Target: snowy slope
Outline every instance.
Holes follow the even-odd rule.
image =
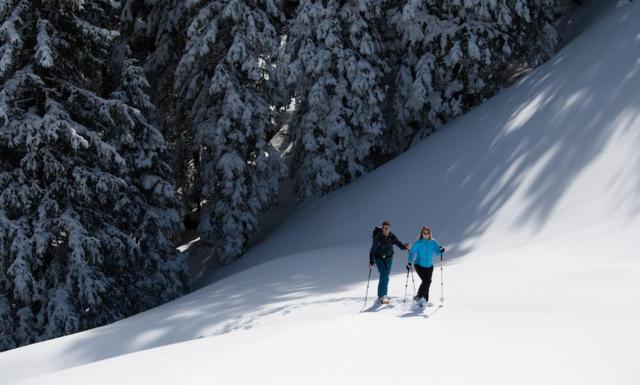
[[[568,45],[554,59],[505,91],[393,161],[339,191],[299,209],[287,224],[237,263],[211,277],[220,280],[171,303],[105,327],[0,353],[0,385],[23,380],[30,384],[98,384],[129,383],[177,384],[316,384],[339,383],[374,384],[640,384],[640,332],[640,261],[637,250],[640,220],[640,4],[636,1],[611,15]],[[445,305],[417,313],[403,304],[405,254],[398,252],[389,293],[396,298],[390,308],[362,312],[370,229],[384,218],[390,220],[401,241],[413,240],[421,225],[428,223],[448,250],[444,273]],[[435,302],[440,295],[440,272],[436,269],[431,294]]]
[[[576,12],[563,19],[558,27],[560,33],[563,37],[565,41],[570,41],[597,23],[613,13],[618,9],[623,7],[634,0],[583,0]],[[568,0],[573,4],[574,8],[576,5],[573,0]]]

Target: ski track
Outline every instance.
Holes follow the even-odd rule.
[[[398,318],[417,317],[429,318],[434,315],[445,306],[439,303],[434,303],[433,307],[421,308],[414,306],[409,294],[405,303],[401,298],[391,297],[391,304],[387,305],[379,305],[375,303],[376,299],[368,298],[372,302],[368,302],[366,307],[358,306],[359,303],[364,303],[364,297],[340,297],[310,301],[305,301],[288,305],[280,306],[264,311],[257,312],[249,315],[240,315],[225,323],[224,326],[212,333],[198,336],[198,338],[202,338],[221,335],[243,330],[247,330],[259,325],[263,322],[272,320],[277,317],[285,317],[292,314],[301,309],[313,306],[325,307],[338,305],[342,305],[343,311],[357,313],[384,313],[392,311]]]

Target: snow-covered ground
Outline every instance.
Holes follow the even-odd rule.
[[[564,41],[569,42],[600,21],[604,19],[616,11],[616,10],[625,6],[634,0],[582,0],[582,5],[578,5],[574,0],[563,0],[565,7],[572,8],[577,7],[576,11],[564,16],[558,26],[559,31]]]
[[[166,305],[104,327],[0,353],[0,383],[51,384],[370,384],[520,384],[638,385],[640,381],[640,256],[637,249],[640,229],[640,1],[621,8],[574,40],[547,64],[401,156],[345,188],[298,209],[289,222],[236,263],[208,277],[214,283]],[[444,267],[444,307],[439,307],[440,271],[437,267],[430,295],[437,305],[422,312],[414,311],[402,302],[405,279],[403,268],[406,254],[398,251],[390,286],[393,304],[385,308],[363,307],[371,229],[385,218],[402,241],[413,241],[422,224],[429,224],[447,249]],[[375,279],[369,293],[375,293]]]

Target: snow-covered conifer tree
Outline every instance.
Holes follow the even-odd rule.
[[[188,119],[184,117],[187,113],[180,108],[187,107],[178,104],[179,100],[174,90],[175,70],[182,56],[186,43],[186,32],[191,14],[189,3],[181,0],[126,0],[122,8],[121,19],[121,27],[134,56],[139,58],[151,85],[151,99],[158,108],[151,114],[153,124],[161,130],[167,140],[171,155],[167,160],[172,167],[174,185],[180,194],[183,211],[191,211],[199,200],[194,187],[195,171],[192,151],[193,135]]]
[[[153,108],[147,95],[148,85],[140,68],[131,60],[124,60],[118,73],[113,73],[108,66],[114,44],[119,39],[116,3],[108,1],[7,1],[0,3],[0,77],[2,84],[0,91],[0,329],[0,349],[6,349],[104,324],[159,304],[183,293],[187,287],[186,264],[171,242],[172,234],[181,229],[174,189],[166,180],[168,170],[162,158],[165,148],[163,136],[146,121],[145,112]]]
[[[282,16],[276,0],[259,1],[253,0],[212,0],[191,2],[187,6],[196,11],[187,31],[188,43],[176,71],[175,88],[179,95],[178,107],[189,120],[189,125],[193,131],[195,160],[197,164],[201,212],[199,231],[202,241],[212,245],[225,263],[243,253],[248,238],[256,229],[258,213],[269,205],[276,195],[279,180],[284,174],[284,164],[279,154],[269,142],[277,130],[275,119],[277,110],[285,101],[282,83],[282,75],[277,64],[281,61],[280,40],[274,25]]]
[[[396,77],[393,99],[393,130],[385,144],[385,151],[395,154],[405,150],[415,135],[428,133],[436,127],[476,105],[493,94],[506,83],[505,77],[512,73],[510,66],[536,66],[551,54],[557,40],[555,29],[550,23],[554,18],[557,0],[494,0],[490,1],[462,0],[436,1],[406,0],[389,10],[389,20],[395,27],[398,35],[392,45],[397,59],[393,66]]]
[[[293,154],[292,171],[300,196],[304,198],[321,195],[348,183],[368,170],[370,157],[380,143],[386,128],[382,107],[385,96],[383,78],[385,68],[380,34],[378,30],[381,16],[381,0],[350,0],[346,1],[328,0],[301,0],[296,16],[290,25],[287,50],[290,57],[289,74],[289,83],[294,90],[296,109],[291,128],[295,145]]]

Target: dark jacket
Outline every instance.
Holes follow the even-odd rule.
[[[373,264],[376,257],[381,258],[389,258],[394,256],[393,244],[402,249],[406,249],[405,245],[401,242],[398,239],[391,231],[388,236],[383,235],[382,228],[376,227],[373,232],[373,241],[369,257],[370,264]]]

